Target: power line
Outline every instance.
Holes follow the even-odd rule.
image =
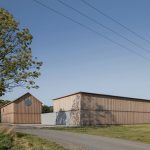
[[[107,30],[108,30],[120,37],[126,40],[135,46],[141,49],[142,49],[147,52],[150,53],[150,51],[147,49],[146,49],[142,46],[132,41],[126,37],[119,33],[108,27],[96,20],[89,16],[84,13],[83,13],[77,9],[71,6],[63,1],[59,0],[57,0],[57,1],[66,7],[71,9],[79,14],[84,17],[85,17],[91,21],[106,29]]]
[[[95,30],[91,28],[90,27],[83,24],[75,20],[70,17],[67,16],[60,12],[55,9],[54,9],[49,6],[48,6],[41,2],[37,0],[33,0],[34,2],[43,7],[61,16],[69,20],[74,23],[79,25],[88,30],[104,38],[105,39],[106,39],[111,42],[119,46],[124,49],[128,50],[128,51],[133,53],[134,54],[135,54],[140,57],[141,57],[146,60],[149,61],[150,61],[150,59],[147,57],[129,48],[115,41],[104,35],[99,32],[98,32]]]
[[[96,11],[107,18],[118,24],[127,30],[134,35],[146,42],[150,44],[150,41],[139,34],[132,30],[128,27],[125,25],[124,25],[112,17],[108,15],[99,9],[98,9],[92,5],[88,2],[84,0],[81,0],[83,3]]]

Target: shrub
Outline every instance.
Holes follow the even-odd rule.
[[[0,150],[9,150],[11,148],[12,144],[12,139],[13,141],[12,137],[9,137],[9,136],[2,133],[0,133]]]

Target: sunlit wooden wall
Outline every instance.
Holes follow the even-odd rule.
[[[1,109],[2,117],[2,122],[5,123],[23,124],[40,124],[41,122],[41,115],[42,103],[39,101],[34,97],[30,95],[29,95],[22,97],[18,100],[6,106]],[[25,99],[26,99],[29,98],[32,102],[33,103],[29,106],[25,105]]]
[[[146,100],[135,99],[116,97],[98,95],[86,94],[82,94],[81,101],[81,111],[80,116],[81,120],[81,125],[89,125],[108,124],[143,124],[150,123],[150,101]]]

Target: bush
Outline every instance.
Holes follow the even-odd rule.
[[[0,133],[0,150],[9,150],[11,148],[12,144],[12,137],[10,137],[7,135],[2,134],[4,133]]]
[[[14,129],[15,128],[5,127],[7,126],[1,127],[0,125],[0,150],[66,150],[61,146],[60,146],[54,142],[52,142],[48,140],[42,139],[38,137],[31,135],[20,133],[16,133]]]

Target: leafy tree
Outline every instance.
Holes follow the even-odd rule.
[[[32,53],[30,46],[31,43],[33,38],[29,31],[29,29],[25,28],[21,30],[19,27],[19,24],[13,17],[9,12],[2,8],[0,8],[0,96],[4,95],[6,93],[5,92],[9,91],[15,87],[22,86],[28,88],[28,89],[33,88],[38,88],[38,87],[35,83],[34,79],[38,78],[40,74],[39,70],[42,64],[42,62],[38,61],[37,58],[33,58]]]
[[[9,100],[4,100],[0,99],[0,107],[10,102]]]
[[[43,105],[42,108],[42,113],[48,113],[53,112],[53,106],[51,106]]]
[[[50,112],[53,112],[53,106],[49,106],[50,110]]]

